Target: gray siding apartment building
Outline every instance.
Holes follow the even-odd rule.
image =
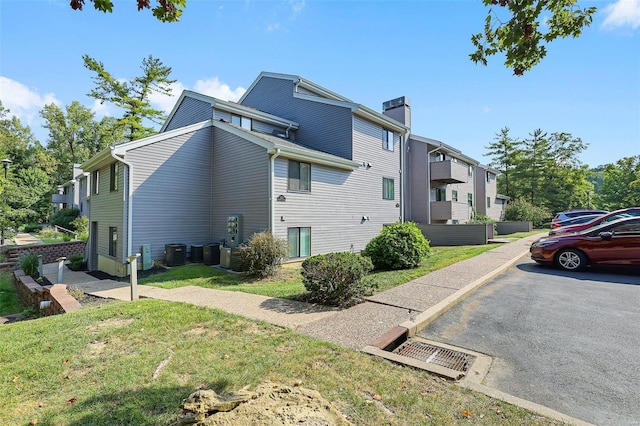
[[[152,259],[164,259],[165,244],[205,245],[225,240],[230,244],[227,219],[238,214],[242,219],[241,234],[234,243],[245,241],[254,233],[267,230],[288,241],[291,260],[336,251],[360,252],[384,225],[407,219],[427,223],[462,223],[469,219],[476,202],[476,162],[441,142],[410,134],[410,108],[403,97],[379,113],[298,76],[272,73],[261,73],[237,104],[185,90],[158,134],[104,150],[81,166],[93,191],[86,198],[90,222],[90,236],[88,250],[90,267],[118,276],[128,275],[127,256],[140,252],[143,245],[150,245]]]

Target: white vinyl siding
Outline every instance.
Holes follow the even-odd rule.
[[[153,259],[163,259],[165,244],[180,243],[188,245],[210,243],[211,175],[213,149],[212,129],[209,127],[127,151],[125,160],[133,164],[133,234],[132,249],[137,252],[143,244],[150,244]]]

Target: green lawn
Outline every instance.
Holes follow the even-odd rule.
[[[8,315],[22,312],[25,308],[21,303],[17,293],[16,287],[14,283],[14,278],[12,273],[0,273],[0,316]]]
[[[537,425],[558,424],[519,408],[464,389],[422,371],[393,364],[388,361],[300,335],[291,330],[188,304],[143,299],[135,302],[113,302],[99,307],[85,308],[77,312],[1,326],[0,337],[0,425],[169,425],[179,419],[181,401],[196,389],[207,388],[217,391],[232,391],[268,380],[291,386],[299,381],[303,387],[314,389],[340,409],[354,425],[464,425],[473,424],[496,425]],[[155,380],[152,376],[165,359],[166,364]]]
[[[299,267],[283,267],[276,277],[262,280],[253,279],[240,274],[234,274],[200,264],[194,264],[173,268],[167,272],[140,279],[138,283],[167,288],[173,288],[191,285],[233,291],[240,291],[274,297],[298,300],[302,298],[306,292],[301,277]],[[477,255],[497,247],[494,245],[472,246],[434,247],[427,260],[419,267],[415,269],[394,271],[375,271],[368,276],[378,286],[377,291],[384,291],[419,277],[457,262]]]

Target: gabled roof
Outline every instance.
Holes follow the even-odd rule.
[[[385,115],[363,105],[354,102],[349,99],[327,89],[302,77],[293,75],[268,72],[261,72],[259,76],[255,80],[240,99],[238,103],[243,103],[247,96],[259,82],[263,78],[274,78],[292,81],[297,89],[293,94],[294,97],[311,101],[316,102],[340,106],[351,109],[354,114],[368,120],[379,124],[393,131],[401,133],[408,133],[409,127]],[[318,96],[315,96],[299,93],[297,91],[298,86]]]
[[[487,171],[488,171],[496,175],[500,175],[501,173],[500,171],[495,169],[490,166],[486,165],[478,164],[478,167],[480,167]]]
[[[360,163],[337,156],[305,147],[291,141],[275,136],[255,131],[251,131],[231,124],[223,121],[213,121],[213,126],[219,128],[235,135],[255,144],[266,148],[268,153],[271,154],[278,152],[284,157],[347,170],[355,170],[360,167]]]
[[[443,142],[434,139],[428,138],[413,134],[411,134],[409,139],[431,145],[435,147],[434,149],[438,149],[448,154],[452,157],[460,159],[470,164],[475,165],[479,165],[478,161],[472,158],[465,155],[459,150]]]
[[[299,127],[299,123],[269,114],[234,102],[226,101],[213,97],[192,91],[188,90],[183,90],[172,110],[159,131],[163,133],[182,103],[183,99],[187,97],[199,100],[209,104],[214,108],[247,117],[254,118],[261,121],[275,125],[295,129]]]
[[[106,148],[98,153],[81,165],[83,170],[92,170],[113,162],[113,158],[110,153],[113,150],[115,154],[123,155],[126,151],[144,146],[174,137],[199,130],[203,128],[211,126],[211,120],[207,120],[202,122],[157,134],[111,147]]]
[[[348,170],[355,170],[359,168],[359,163],[330,154],[304,147],[290,141],[274,136],[255,131],[248,130],[223,121],[206,120],[202,122],[180,128],[122,144],[101,151],[82,165],[83,170],[95,169],[111,163],[114,159],[111,153],[120,157],[124,157],[127,151],[145,146],[188,133],[209,127],[215,127],[221,129],[266,149],[269,154],[279,153],[282,157],[301,160],[332,167]]]

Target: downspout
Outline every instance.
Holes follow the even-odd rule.
[[[127,216],[126,220],[127,236],[127,253],[125,258],[131,256],[132,252],[132,184],[132,164],[119,157],[115,155],[115,148],[112,146],[110,150],[111,157],[118,161],[122,163],[126,166],[128,170],[127,177],[127,192],[126,196],[127,200]]]
[[[275,152],[271,155],[270,160],[269,183],[269,224],[270,232],[274,235],[275,220],[275,216],[274,212],[275,208],[274,197],[275,187],[275,159],[281,154],[280,148],[276,148]]]
[[[404,151],[403,139],[405,135],[400,135],[399,141],[400,147],[399,146],[400,154],[400,168],[399,172],[400,176],[399,184],[400,186],[399,190],[400,202],[400,215],[399,219],[400,223],[404,223],[405,219],[404,214],[404,187],[403,183],[404,177],[404,154],[403,149]]]
[[[428,224],[431,224],[431,190],[430,167],[430,155],[435,152],[441,149],[443,147],[439,147],[427,152],[427,190],[428,188],[427,195],[427,204],[428,220]]]

